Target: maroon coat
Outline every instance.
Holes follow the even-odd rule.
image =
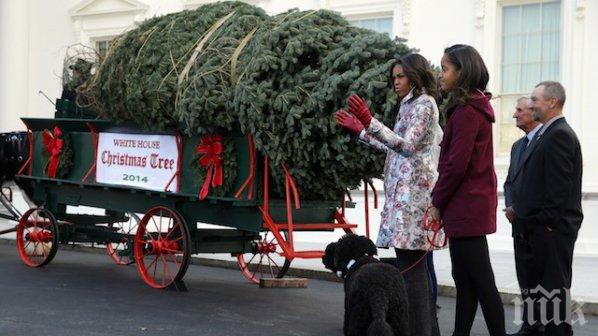
[[[490,98],[479,92],[464,106],[458,106],[449,112],[442,143],[438,170],[439,178],[434,188],[432,202],[434,206],[440,209],[447,237],[461,237],[480,236],[496,232],[497,188],[497,183],[493,160],[492,124],[495,120],[493,110],[489,102]]]

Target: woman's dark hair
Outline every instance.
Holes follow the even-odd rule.
[[[468,45],[457,44],[445,49],[444,54],[449,62],[461,73],[449,95],[450,99],[449,106],[460,105],[466,104],[470,97],[471,93],[477,90],[485,92],[489,79],[489,74],[485,64],[482,58],[475,48]]]
[[[392,87],[393,79],[392,74],[394,67],[398,65],[402,67],[403,72],[413,86],[413,95],[416,97],[422,94],[424,90],[429,95],[436,99],[437,97],[437,86],[436,79],[426,58],[416,53],[411,53],[402,57],[391,64],[390,71],[391,85]]]

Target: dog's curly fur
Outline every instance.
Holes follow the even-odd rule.
[[[371,239],[353,234],[347,234],[336,242],[329,244],[326,248],[322,261],[325,267],[336,273],[340,271],[344,277],[345,299],[344,335],[359,335],[382,336],[387,335],[406,336],[410,335],[409,326],[407,296],[404,280],[399,270],[391,264],[380,262],[372,257],[377,254],[377,250]],[[352,259],[356,261],[348,270],[347,266]]]

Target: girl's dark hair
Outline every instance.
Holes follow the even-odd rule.
[[[471,93],[477,90],[485,92],[489,79],[489,74],[485,64],[482,58],[475,48],[468,45],[457,44],[445,49],[444,54],[449,62],[461,73],[452,90],[448,92],[449,96],[449,106],[462,105],[466,104],[470,97]]]
[[[414,98],[422,94],[424,90],[429,95],[436,99],[437,97],[437,86],[436,79],[426,58],[416,53],[411,53],[402,57],[391,64],[390,71],[391,85],[392,87],[393,81],[392,73],[394,67],[398,65],[402,67],[403,72],[408,78],[410,83],[414,86],[413,91]]]

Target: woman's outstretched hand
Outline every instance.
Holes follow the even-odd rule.
[[[355,94],[349,97],[348,102],[349,108],[351,113],[356,116],[366,129],[369,127],[372,117],[371,111],[363,100],[359,96]]]
[[[349,113],[343,109],[339,109],[335,114],[335,119],[337,124],[357,135],[359,135],[364,128],[363,124],[359,121],[357,117]]]

